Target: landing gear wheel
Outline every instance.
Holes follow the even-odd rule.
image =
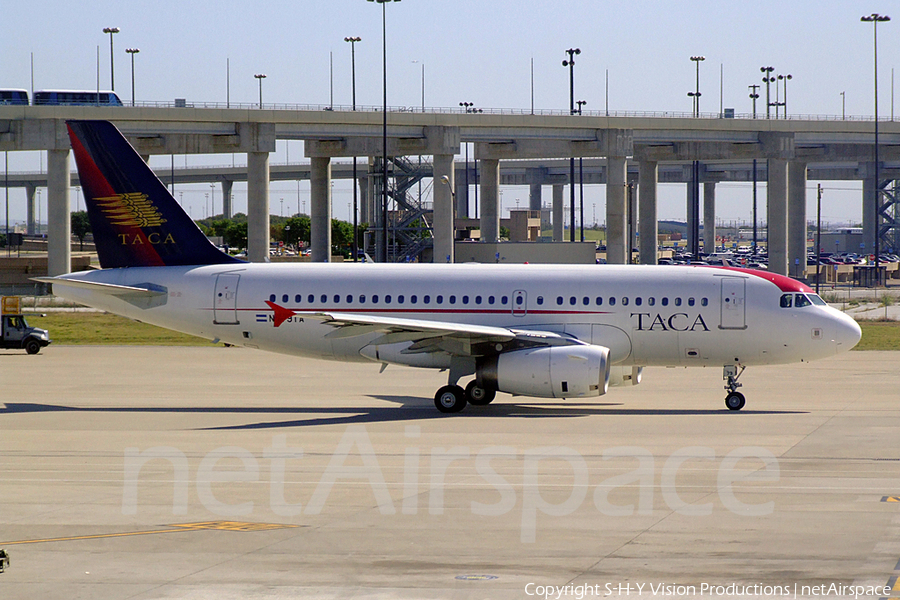
[[[476,380],[472,380],[465,388],[465,396],[469,404],[479,406],[489,405],[496,397],[496,391],[483,388],[477,385]]]
[[[739,411],[744,407],[745,403],[745,398],[743,394],[739,392],[733,392],[729,393],[725,400],[726,407],[730,410],[735,411]]]
[[[447,385],[440,388],[435,395],[434,400],[435,405],[438,410],[443,413],[454,413],[459,412],[464,409],[467,403],[466,394],[462,387],[455,385]]]
[[[37,340],[31,339],[26,342],[25,347],[26,352],[31,355],[36,354],[40,352],[41,346]]]

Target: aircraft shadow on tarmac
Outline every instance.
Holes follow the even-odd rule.
[[[807,411],[773,410],[760,411],[743,410],[739,413],[722,409],[684,409],[670,408],[638,409],[620,408],[622,403],[518,402],[502,401],[485,406],[469,407],[466,411],[450,416],[437,412],[431,400],[416,397],[383,395],[370,397],[396,405],[383,407],[364,406],[276,407],[146,407],[124,406],[82,407],[33,403],[0,403],[0,418],[6,414],[20,414],[46,412],[95,413],[126,413],[191,414],[298,415],[308,414],[310,418],[279,421],[261,421],[236,425],[204,427],[199,430],[244,430],[301,427],[341,424],[360,424],[384,422],[399,422],[446,418],[567,418],[595,416],[719,416],[728,414],[749,416],[764,415],[807,414]]]

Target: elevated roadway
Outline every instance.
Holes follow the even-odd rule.
[[[453,165],[463,143],[474,143],[480,179],[482,240],[495,242],[499,234],[499,186],[507,181],[532,185],[531,203],[539,206],[541,185],[565,185],[569,180],[552,159],[588,158],[591,181],[606,183],[608,252],[610,262],[626,261],[626,181],[637,178],[642,262],[656,262],[656,186],[659,181],[691,179],[697,183],[689,189],[689,218],[699,224],[699,183],[705,183],[704,221],[714,222],[714,182],[728,178],[746,178],[753,160],[761,161],[760,177],[767,179],[770,269],[778,273],[795,274],[787,267],[806,254],[805,180],[812,174],[821,179],[832,172],[841,179],[863,179],[864,238],[872,248],[880,221],[875,201],[876,187],[897,176],[900,169],[900,122],[880,123],[880,182],[874,179],[874,122],[854,120],[742,119],[585,115],[546,115],[446,112],[388,112],[387,156],[432,155],[434,179],[447,176],[452,186],[434,185],[434,222],[435,256],[452,255],[455,176],[459,168]],[[311,184],[312,239],[314,259],[327,260],[330,243],[330,181],[343,167],[331,159],[352,156],[378,160],[382,155],[382,113],[369,111],[127,107],[38,107],[0,106],[0,151],[46,150],[49,154],[47,179],[51,238],[68,239],[69,142],[63,125],[66,119],[105,119],[114,121],[141,154],[247,153],[248,208],[251,260],[265,260],[268,244],[268,184],[277,168],[270,167],[268,158],[278,140],[303,140]],[[67,271],[66,243],[51,245],[51,274]],[[369,177],[365,194],[378,228],[380,215],[373,207],[381,177]],[[562,194],[554,189],[554,219],[561,224]],[[691,175],[689,167],[695,160],[704,165],[699,177]],[[715,235],[708,226],[704,235]]]

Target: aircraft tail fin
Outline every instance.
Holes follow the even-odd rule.
[[[108,121],[73,121],[67,124],[100,263],[103,268],[223,264],[241,261],[217,249],[206,237],[117,128]]]

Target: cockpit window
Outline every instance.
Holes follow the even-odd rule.
[[[812,305],[812,303],[805,294],[797,293],[795,296],[795,307],[800,308]]]
[[[783,294],[781,298],[780,304],[781,308],[792,308],[792,294]]]
[[[824,306],[828,304],[821,298],[821,297],[816,294],[808,294],[809,299],[811,300],[813,304],[820,306]]]

